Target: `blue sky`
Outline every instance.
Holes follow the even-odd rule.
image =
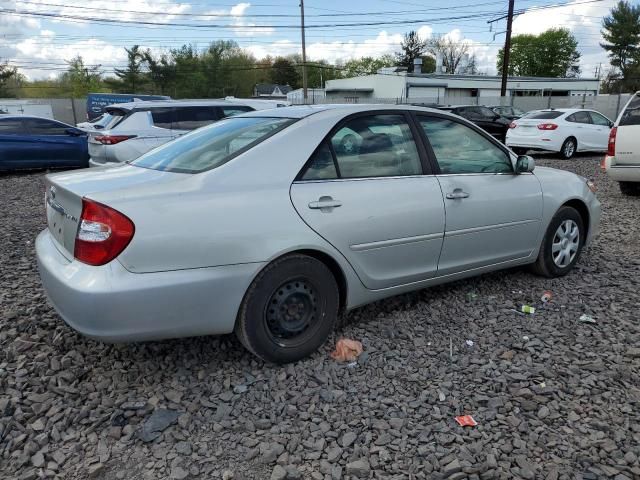
[[[0,60],[8,60],[30,78],[51,78],[64,70],[65,61],[80,53],[88,64],[100,64],[106,74],[125,63],[124,47],[137,44],[158,52],[187,43],[205,47],[211,40],[232,39],[258,57],[300,52],[299,1],[265,0],[246,2],[193,0],[189,1],[153,0],[97,0],[90,2],[75,0],[0,0],[0,37]],[[424,39],[434,35],[446,35],[461,43],[466,43],[477,58],[480,71],[495,74],[495,56],[504,39],[505,20],[495,23],[491,33],[486,20],[506,14],[507,0],[385,0],[352,0],[348,2],[336,0],[305,0],[307,52],[311,61],[323,58],[333,63],[367,55],[375,56],[396,51],[405,32],[415,28]],[[606,54],[599,46],[601,22],[616,0],[516,0],[516,10],[529,10],[514,20],[514,33],[538,33],[555,26],[569,27],[578,39],[582,57],[582,77],[592,77],[598,64],[602,63],[604,72],[608,66]],[[157,23],[161,25],[117,24],[100,24],[99,19]],[[555,8],[539,8],[560,3],[566,5]],[[24,13],[37,13],[45,16],[32,16]],[[358,25],[334,26],[345,23]],[[22,12],[16,15],[6,11]],[[318,29],[313,25],[326,25]]]

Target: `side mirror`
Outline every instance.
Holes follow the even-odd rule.
[[[527,155],[521,155],[517,157],[516,168],[516,173],[520,174],[521,173],[533,172],[535,168],[535,162],[533,158]]]

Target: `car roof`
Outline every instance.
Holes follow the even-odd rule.
[[[442,113],[439,109],[402,104],[321,104],[319,105],[301,105],[254,111],[241,114],[233,117],[264,117],[301,119],[320,112],[333,111],[337,113],[349,114],[354,113],[371,111],[392,110],[406,110],[427,112]]]
[[[38,119],[52,121],[62,124],[67,125],[66,123],[59,120],[54,119],[40,116],[33,115],[11,114],[0,114],[0,119]]]
[[[121,103],[117,103],[109,105],[104,108],[119,108],[129,110],[140,109],[144,109],[158,107],[185,106],[242,106],[242,101],[236,101],[232,102],[223,100],[154,100],[152,101],[138,101]]]

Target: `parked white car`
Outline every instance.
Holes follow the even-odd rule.
[[[105,108],[106,114],[113,117],[103,129],[89,129],[88,148],[90,157],[89,165],[93,167],[113,165],[133,160],[156,147],[160,146],[193,130],[210,124],[227,117],[255,110],[251,106],[223,101],[169,101],[145,101],[117,104]]]
[[[602,167],[610,178],[619,182],[621,193],[628,195],[640,196],[640,92],[637,92],[629,101],[620,114],[614,126],[611,130],[609,138],[607,153],[602,162]]]
[[[578,109],[549,109],[530,112],[523,117],[512,122],[506,136],[506,145],[512,148],[517,154],[523,154],[530,150],[539,150],[557,152],[565,159],[571,158],[576,152],[587,151],[606,151],[610,132],[613,122],[600,113],[592,110]]]

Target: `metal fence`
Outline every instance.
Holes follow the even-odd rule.
[[[588,95],[570,96],[519,96],[497,97],[463,97],[459,96],[394,98],[381,98],[353,95],[342,96],[334,95],[324,99],[310,100],[306,103],[326,104],[337,103],[388,104],[403,104],[476,105],[494,106],[499,105],[516,107],[524,111],[553,108],[583,108],[598,111],[612,120],[616,119],[620,111],[629,99],[632,94],[610,95],[603,95],[593,96]]]

